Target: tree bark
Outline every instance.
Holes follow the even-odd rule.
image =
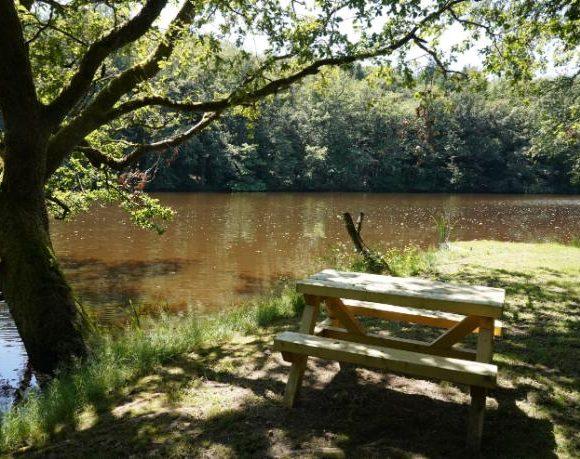
[[[369,250],[366,246],[360,234],[362,227],[362,223],[364,219],[364,213],[361,212],[358,220],[356,226],[353,219],[349,212],[344,212],[343,217],[347,231],[355,247],[356,251],[362,255],[367,258],[371,255]]]
[[[51,375],[60,367],[86,354],[81,315],[77,309],[73,294],[60,269],[53,250],[49,234],[49,224],[45,201],[46,161],[50,128],[44,108],[37,98],[30,61],[15,3],[11,0],[0,0],[0,108],[3,120],[4,144],[2,149],[3,169],[0,186],[0,285],[25,347],[32,367],[36,372]]]
[[[364,218],[364,213],[361,212],[358,220],[356,226],[350,212],[343,213],[343,217],[347,231],[357,252],[363,256],[368,270],[374,273],[381,273],[385,271],[391,272],[391,269],[385,259],[378,253],[368,248],[368,247],[364,242],[360,233],[362,229],[362,225]]]
[[[64,277],[54,254],[48,231],[47,216],[44,203],[40,206],[32,199],[26,203],[21,202],[3,188],[0,192],[0,288],[3,292],[34,370],[43,374],[52,375],[58,368],[86,355],[86,349],[83,334],[82,316],[77,307],[71,290]]]

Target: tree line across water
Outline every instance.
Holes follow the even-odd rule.
[[[249,191],[339,191],[572,193],[580,191],[580,92],[578,83],[569,77],[538,80],[522,89],[499,80],[490,81],[474,78],[458,90],[428,69],[409,87],[377,67],[357,67],[346,70],[335,68],[309,80],[303,85],[260,104],[226,116],[212,127],[171,153],[149,158],[141,164],[141,168],[150,171],[147,187],[150,191],[188,191],[211,190]],[[144,141],[135,131],[134,140]]]

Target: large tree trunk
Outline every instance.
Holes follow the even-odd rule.
[[[71,362],[72,359],[84,356],[86,352],[83,336],[82,317],[78,310],[71,291],[59,267],[53,251],[47,228],[46,212],[44,206],[25,206],[13,199],[10,193],[0,190],[0,285],[29,357],[33,370],[46,374],[53,374],[56,369]]]
[[[13,129],[7,131],[2,182],[0,186],[0,285],[29,357],[32,367],[37,373],[52,374],[57,369],[86,354],[83,330],[82,316],[77,308],[72,292],[60,269],[53,250],[49,234],[49,225],[44,192],[47,135],[39,117],[32,113],[28,119],[29,129]]]
[[[48,221],[44,192],[46,178],[47,146],[51,128],[54,124],[37,97],[27,46],[14,2],[0,0],[0,108],[2,117],[4,137],[0,152],[3,164],[0,187],[0,287],[3,291],[34,370],[51,375],[58,367],[86,354],[82,331],[81,317],[76,307],[71,290],[63,276],[53,252],[48,230]]]

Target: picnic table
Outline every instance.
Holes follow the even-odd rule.
[[[419,377],[440,379],[469,386],[471,396],[467,440],[470,448],[478,451],[481,441],[487,390],[496,386],[497,366],[492,364],[494,336],[501,336],[502,325],[499,319],[502,314],[505,293],[503,289],[466,285],[457,285],[417,278],[406,278],[331,270],[324,270],[297,283],[297,291],[304,294],[306,302],[298,332],[283,332],[277,335],[274,342],[274,348],[282,353],[284,360],[292,363],[284,399],[287,406],[291,407],[295,404],[309,356],[366,366]],[[387,336],[383,333],[370,333],[361,322],[359,317],[370,317],[391,321],[402,321],[446,329],[441,335],[430,342]],[[458,344],[471,333],[477,333],[477,349],[469,349]],[[327,318],[317,324],[321,305],[326,309]]]

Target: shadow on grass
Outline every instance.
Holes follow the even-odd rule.
[[[67,436],[67,440],[41,450],[25,453],[31,457],[101,457],[104,452],[110,457],[149,455],[167,457],[312,457],[331,456],[362,457],[406,457],[416,455],[435,457],[463,457],[467,411],[467,396],[453,386],[449,402],[437,384],[349,367],[340,371],[335,363],[311,358],[299,406],[290,411],[280,403],[289,367],[277,356],[269,353],[269,342],[265,338],[249,342],[213,347],[162,368],[151,378],[144,378],[123,401],[100,412],[91,428]],[[498,401],[496,407],[488,410],[484,440],[483,455],[491,457],[554,457],[555,443],[552,426],[549,420],[531,418],[518,408],[518,400],[526,398],[527,386],[514,390],[500,389],[491,393],[490,398]]]

